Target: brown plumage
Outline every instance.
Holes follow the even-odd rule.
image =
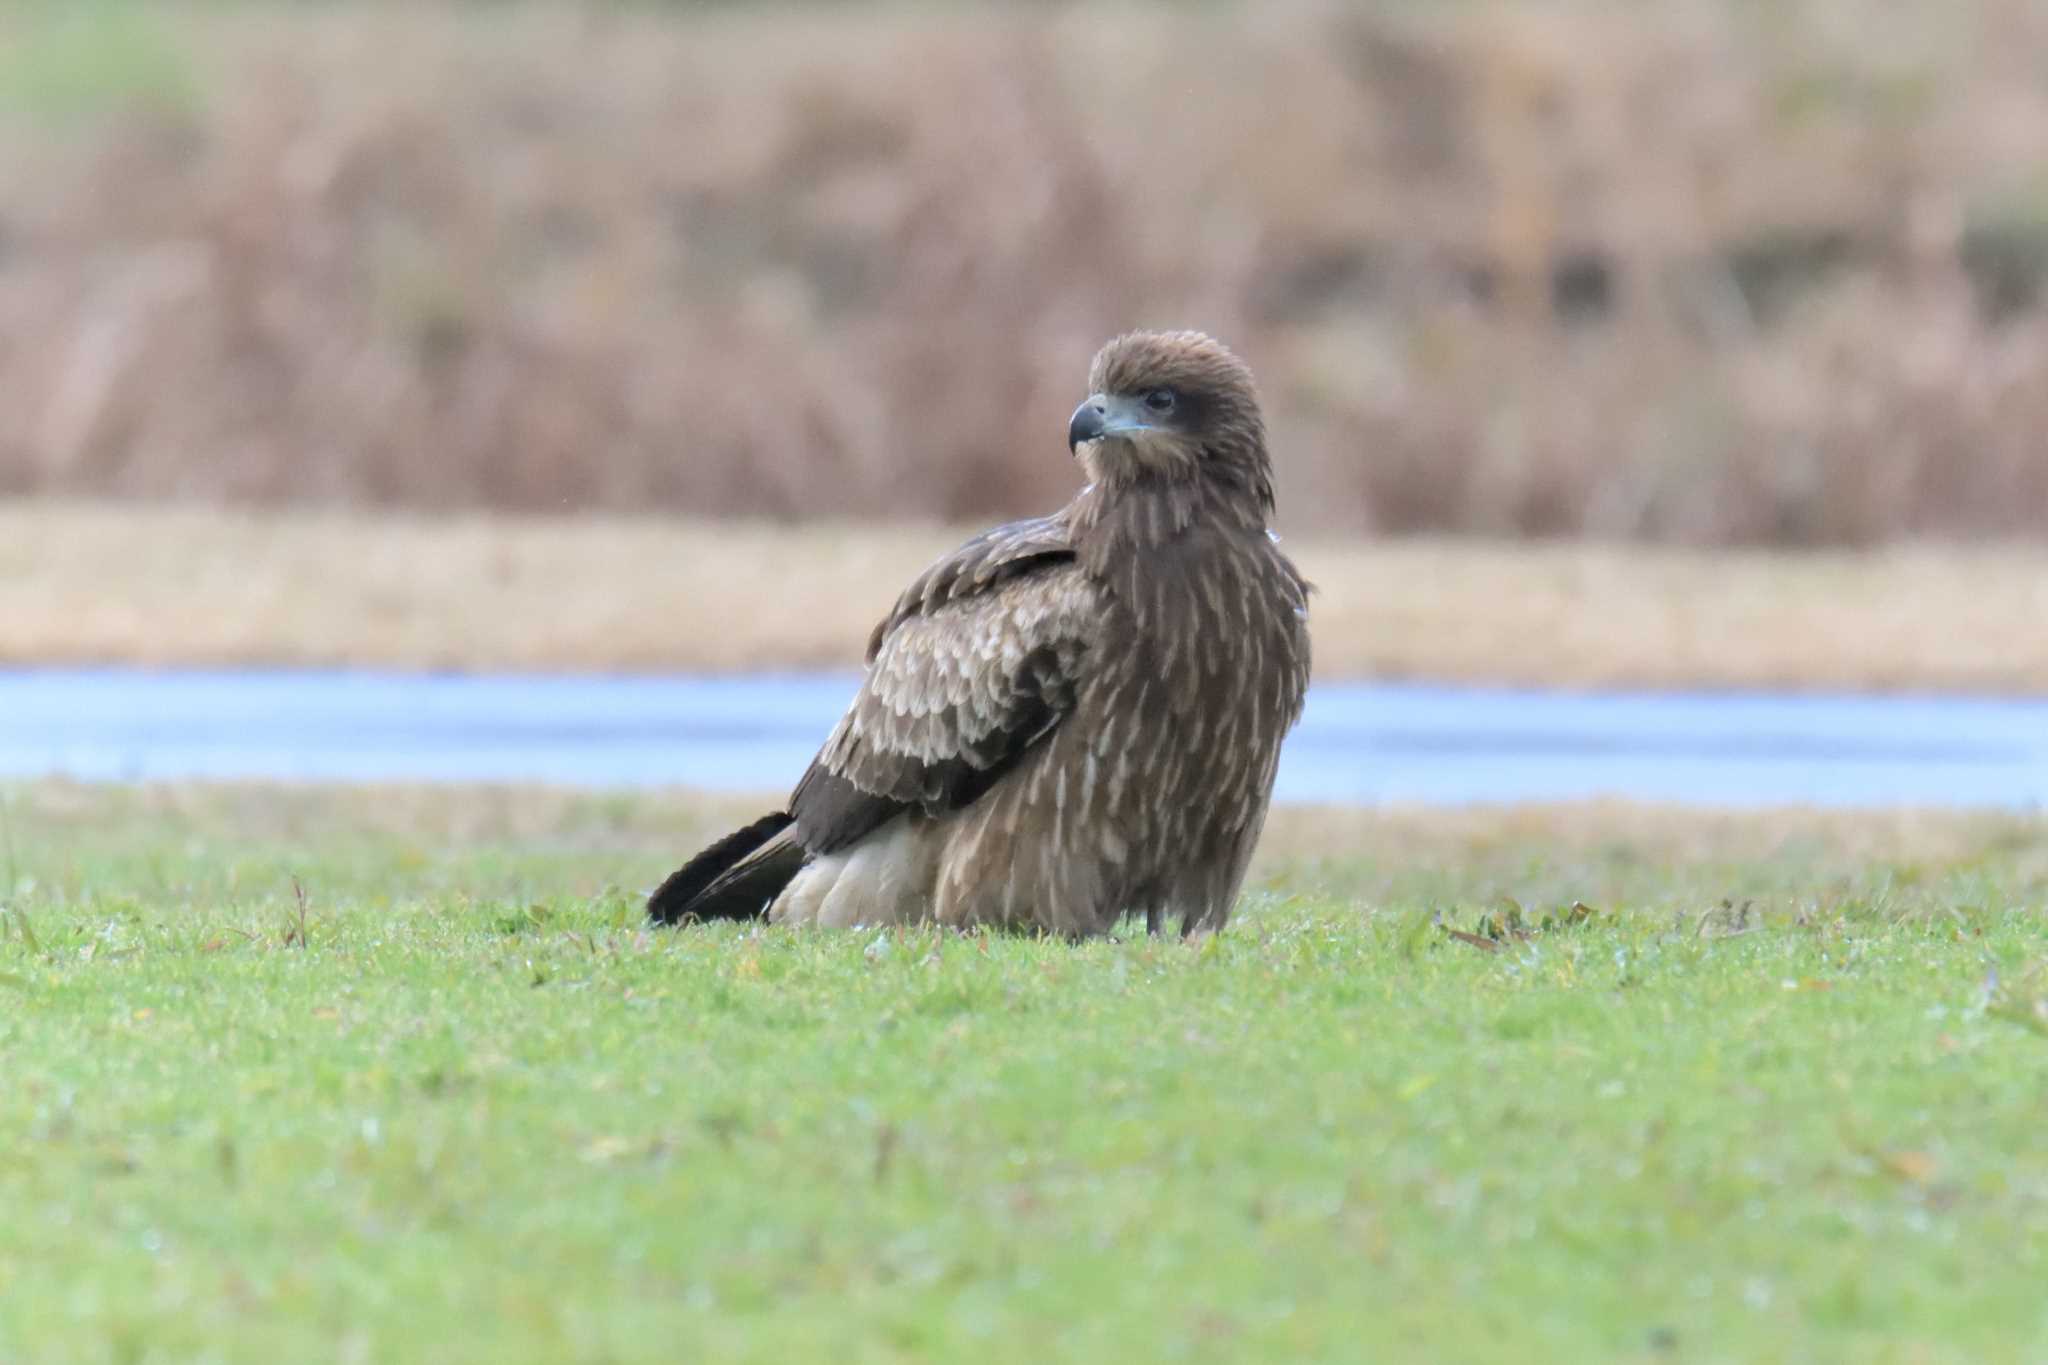
[[[1123,912],[1143,912],[1151,929],[1177,914],[1183,931],[1221,926],[1229,915],[1265,817],[1282,739],[1299,715],[1309,676],[1306,585],[1267,531],[1274,490],[1261,413],[1249,368],[1217,341],[1196,332],[1126,334],[1099,352],[1068,438],[1092,482],[1058,514],[1001,526],[973,539],[920,575],[871,634],[862,688],[793,793],[788,806],[709,847],[649,899],[656,921],[757,917],[833,925],[931,921],[1083,935],[1107,931]]]

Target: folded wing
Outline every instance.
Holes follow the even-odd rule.
[[[813,855],[847,848],[894,816],[912,808],[935,814],[965,806],[983,794],[1071,712],[1101,622],[1097,590],[1077,565],[1063,525],[1056,517],[1009,524],[971,540],[914,581],[874,632],[868,648],[868,669],[859,692],[791,797],[796,839]]]

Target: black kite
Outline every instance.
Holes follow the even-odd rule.
[[[716,843],[667,880],[648,902],[656,922],[736,917],[841,926],[932,921],[1082,935],[1106,932],[1123,912],[1143,912],[1152,931],[1177,914],[1182,932],[1222,926],[1231,911],[1267,811],[1282,740],[1299,715],[1309,677],[1306,585],[1267,529],[1274,491],[1261,411],[1249,369],[1223,345],[1200,333],[1129,333],[1102,348],[1067,436],[1093,482],[1057,514],[998,527],[971,540],[916,579],[869,638],[866,676],[850,707],[781,810]]]

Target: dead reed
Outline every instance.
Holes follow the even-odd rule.
[[[22,4],[0,16],[0,492],[405,507],[978,520],[1052,505],[1072,480],[1058,437],[1096,343],[1131,324],[1201,324],[1240,345],[1263,376],[1282,454],[1284,518],[1301,529],[1807,545],[2041,533],[2048,528],[2048,86],[2048,9],[1998,0],[1803,0],[1773,5],[1516,0],[1494,5],[1090,5],[996,8]]]

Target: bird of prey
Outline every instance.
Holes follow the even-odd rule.
[[[1307,586],[1267,528],[1275,497],[1262,413],[1249,368],[1220,342],[1197,332],[1133,332],[1110,341],[1093,360],[1089,395],[1072,415],[1067,440],[1091,482],[1060,512],[1001,526],[973,538],[917,577],[870,635],[860,689],[785,806],[708,847],[652,894],[648,913],[660,924],[730,918],[834,926],[932,922],[1084,936],[1108,931],[1124,913],[1143,913],[1152,933],[1176,915],[1182,934],[1221,927],[1231,912],[1267,811],[1282,739],[1299,716],[1309,676]]]

